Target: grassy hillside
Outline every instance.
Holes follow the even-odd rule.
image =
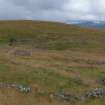
[[[61,23],[48,22],[30,21],[1,21],[0,24],[0,105],[105,105],[105,96],[89,99],[85,101],[75,100],[77,101],[66,101],[62,99],[58,96],[53,95],[61,92],[78,96],[81,96],[92,90],[96,88],[105,88],[105,84],[101,84],[96,81],[98,80],[105,79],[105,52],[104,54],[105,48],[105,31],[103,30],[87,29],[69,25]],[[7,84],[9,83],[16,84],[20,84],[24,86],[28,86],[31,87],[31,91],[27,94],[23,92],[21,92],[16,89],[12,88],[2,88],[1,83]],[[10,46],[9,46],[11,38],[17,40]]]
[[[1,21],[0,24],[0,43],[8,43],[8,41],[12,38],[16,39],[18,44],[20,43],[22,44],[26,44],[31,45],[34,47],[48,49],[60,50],[69,49],[79,48],[84,49],[95,49],[100,48],[104,49],[105,47],[105,31],[92,29],[85,29],[74,26],[69,25],[61,23],[48,22],[30,21]]]

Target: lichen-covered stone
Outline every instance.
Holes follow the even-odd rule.
[[[87,92],[87,97],[89,98],[93,98],[91,97],[95,98],[102,97],[104,94],[105,96],[105,90],[102,88],[98,88],[94,89],[94,90],[89,92],[88,94]]]
[[[20,92],[28,93],[32,90],[31,89],[30,87],[19,86],[19,88],[18,88]]]

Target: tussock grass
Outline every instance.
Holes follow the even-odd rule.
[[[0,104],[5,105],[104,105],[105,103],[104,98],[97,99],[91,100],[84,102],[78,102],[74,103],[70,102],[65,102],[61,100],[58,100],[51,95],[51,93],[55,93],[61,91],[68,93],[76,94],[81,95],[97,87],[104,87],[104,85],[101,85],[96,82],[97,80],[104,79],[105,73],[105,53],[104,55],[105,47],[105,31],[103,30],[88,29],[82,28],[75,26],[62,23],[49,22],[33,21],[0,21],[0,83],[15,83],[30,86],[32,87],[32,93],[26,94],[20,93],[13,89],[0,89]],[[23,56],[17,55],[16,57],[15,52],[19,50],[29,51],[32,54],[28,56],[27,55]],[[8,46],[11,38],[17,39],[16,41],[12,46]]]
[[[83,50],[87,50],[104,49],[105,47],[105,35],[105,31],[103,30],[88,29],[77,27],[78,26],[69,25],[61,23],[48,22],[30,21],[0,21],[0,43],[3,44],[8,44],[10,39],[13,38],[17,40],[17,44],[21,44],[30,45],[36,48],[46,49],[57,50],[77,49]]]

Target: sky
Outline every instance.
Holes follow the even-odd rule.
[[[0,19],[6,20],[9,19],[18,19],[35,20],[41,20],[56,21],[60,21],[64,22],[69,21],[82,20],[86,20],[101,21],[105,20],[105,0],[0,0]]]

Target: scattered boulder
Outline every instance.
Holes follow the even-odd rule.
[[[62,92],[56,93],[53,95],[65,101],[85,101],[89,99],[98,98],[103,97],[105,94],[105,89],[101,88],[95,88],[95,89],[89,92],[84,95],[80,96],[77,95],[77,96],[69,94],[64,93]]]
[[[64,93],[62,92],[58,92],[60,93],[56,93],[53,95],[65,101],[75,101],[79,99],[79,98],[73,95]]]
[[[97,88],[93,90],[88,93],[87,92],[87,96],[86,94],[87,98],[94,98],[103,97],[101,96],[105,95],[105,90],[102,88]]]
[[[25,87],[21,85],[18,87],[18,88],[20,92],[27,93],[28,93],[32,90],[31,89],[30,87]]]
[[[0,88],[13,88],[21,92],[26,93],[28,93],[32,90],[30,89],[32,88],[21,85],[16,84],[4,83],[0,83]]]
[[[95,89],[89,92],[84,95],[78,96],[79,95],[74,95],[62,92],[50,93],[51,97],[53,94],[53,96],[65,101],[74,101],[72,102],[79,101],[85,101],[89,99],[98,98],[105,96],[105,89],[103,88],[95,88]],[[12,88],[18,90],[19,92],[26,93],[30,93],[31,91],[31,87],[26,86],[17,84],[5,83],[0,83],[0,88]],[[46,93],[44,92],[44,94],[48,94]],[[42,92],[41,94],[43,94]]]

